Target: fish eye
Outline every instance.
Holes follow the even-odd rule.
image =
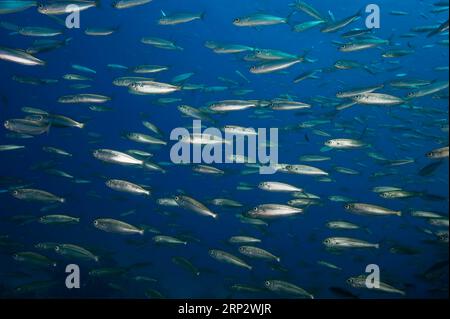
[[[258,211],[258,209],[256,206],[254,209],[253,207],[253,211],[256,211],[254,212]]]
[[[233,21],[236,23],[236,22],[240,22],[240,18],[237,18]]]
[[[96,219],[93,223],[94,225],[98,225],[98,221]]]
[[[179,196],[175,196],[174,200],[175,199],[177,201],[181,198]]]
[[[270,287],[270,281],[265,281],[265,285],[266,287]]]
[[[345,281],[350,284],[353,283],[353,278],[350,278]]]
[[[13,258],[16,259],[18,258],[18,254],[13,254]]]
[[[58,246],[56,246],[55,249],[56,252],[60,250],[60,247]]]

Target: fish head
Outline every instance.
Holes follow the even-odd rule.
[[[39,3],[37,8],[38,12],[42,14],[46,14],[49,10],[48,11],[48,7],[46,7],[43,3]]]

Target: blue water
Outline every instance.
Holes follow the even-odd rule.
[[[1,121],[27,116],[20,109],[25,106],[39,108],[86,123],[84,129],[51,127],[49,132],[30,139],[7,138],[8,131],[2,127],[0,144],[26,145],[26,149],[0,152],[0,176],[13,178],[66,198],[66,202],[47,211],[40,210],[47,204],[20,201],[10,195],[11,185],[2,180],[0,198],[0,234],[21,246],[0,246],[0,297],[55,297],[146,298],[149,287],[169,298],[283,298],[289,296],[264,289],[264,281],[274,279],[286,281],[303,288],[318,298],[342,298],[329,288],[340,287],[362,298],[439,298],[448,296],[448,265],[434,278],[424,278],[423,274],[436,263],[448,260],[448,243],[439,242],[434,234],[449,229],[430,225],[427,220],[411,216],[411,210],[433,211],[448,216],[448,160],[428,176],[419,176],[419,169],[435,161],[424,157],[428,151],[448,145],[448,96],[438,100],[428,96],[413,100],[408,107],[384,107],[358,105],[339,112],[313,98],[335,98],[335,92],[385,83],[401,78],[448,81],[448,71],[435,71],[436,67],[448,66],[448,46],[437,42],[448,38],[448,33],[428,38],[422,32],[411,38],[399,37],[417,26],[440,24],[448,18],[448,12],[430,13],[434,1],[376,1],[381,9],[381,27],[372,33],[383,40],[392,37],[395,47],[416,50],[412,55],[386,60],[380,56],[389,46],[350,53],[339,52],[333,41],[346,42],[340,35],[353,28],[364,28],[364,17],[336,33],[321,33],[319,27],[297,34],[286,24],[255,28],[236,27],[231,23],[235,18],[258,12],[265,12],[284,17],[291,12],[290,1],[155,0],[149,4],[122,10],[112,8],[109,1],[81,13],[81,29],[66,29],[58,39],[72,38],[67,46],[35,56],[47,62],[47,66],[25,66],[0,60]],[[314,165],[330,173],[331,182],[323,182],[312,176],[278,173],[274,175],[240,174],[246,168],[241,164],[213,165],[227,172],[222,176],[194,174],[190,165],[168,165],[164,174],[137,168],[103,163],[92,156],[94,149],[105,148],[123,151],[130,149],[150,150],[155,163],[170,162],[171,140],[167,146],[151,147],[124,139],[123,132],[137,132],[153,135],[140,123],[145,119],[157,125],[168,139],[172,128],[192,126],[192,119],[181,115],[177,108],[181,103],[201,108],[210,102],[229,99],[270,100],[285,94],[312,105],[310,112],[292,111],[273,111],[270,118],[257,118],[253,109],[212,115],[216,121],[214,126],[235,125],[258,128],[279,127],[279,163]],[[233,87],[221,92],[183,91],[164,96],[144,96],[128,94],[128,89],[112,85],[113,79],[123,76],[142,76],[128,71],[107,68],[109,63],[132,67],[142,64],[166,65],[170,70],[146,76],[168,83],[174,76],[188,72],[196,73],[188,82],[208,86],[224,86],[218,76],[240,82],[240,88],[254,90],[246,96],[233,96]],[[284,204],[293,197],[289,193],[266,192],[255,187],[262,181],[277,181],[295,185],[321,197],[321,204],[308,207],[301,216],[276,219],[261,227],[241,223],[236,215],[264,203]],[[204,46],[205,41],[246,45],[257,48],[275,49],[299,55],[306,52],[315,62],[298,64],[280,73],[256,75],[249,72],[252,62],[243,61],[244,54],[216,54]],[[163,234],[176,237],[188,234],[198,239],[185,246],[158,246],[151,239],[155,234],[128,236],[104,232],[93,227],[93,220],[101,217],[122,220],[133,225],[151,225]],[[353,288],[346,283],[347,278],[363,274],[368,263],[380,266],[382,281],[405,291],[406,296]],[[225,243],[233,234],[261,238],[259,246],[280,257],[282,269],[276,269],[271,262],[248,258],[238,253],[238,246]],[[346,212],[342,203],[329,201],[330,195],[339,195],[401,211],[403,216],[362,216]],[[94,251],[101,258],[99,263],[64,258],[53,252],[37,250],[34,245],[40,242],[73,243]],[[216,220],[180,208],[158,206],[155,199],[175,196],[183,192],[200,201],[220,216]],[[59,96],[79,93],[93,93],[111,96],[111,112],[93,112],[86,105],[57,103]],[[318,77],[293,84],[293,78],[306,71],[331,67],[339,59],[353,60],[363,64],[375,64],[379,71],[372,75],[361,69],[317,73]],[[331,10],[337,20],[350,16],[370,3],[365,1],[338,1],[323,0],[309,2],[324,15]],[[22,12],[0,15],[0,20],[23,26],[60,27],[58,23],[32,8]],[[346,236],[380,244],[380,249],[349,249],[336,253],[326,249],[321,241],[330,236]],[[13,222],[10,217],[16,215],[41,216],[62,213],[81,218],[78,225],[45,225],[33,220],[27,223]],[[422,197],[402,199],[383,199],[371,190],[377,186],[392,186],[443,197],[439,200]],[[152,188],[151,198],[115,192],[104,185],[107,179],[121,179]],[[39,268],[13,260],[12,255],[21,251],[35,251],[57,261],[56,269]],[[371,147],[353,150],[320,152],[326,139],[341,138],[362,138]],[[167,14],[175,12],[205,12],[204,19],[174,26],[157,25],[162,10]],[[240,257],[253,267],[252,271],[216,261],[208,255],[208,249],[220,249]],[[0,29],[0,46],[26,49],[35,39]],[[103,267],[124,267],[147,261],[147,266],[134,268],[122,276],[95,278],[88,274],[91,269]],[[139,40],[147,35],[175,41],[184,51],[169,51],[142,44]],[[89,180],[90,184],[77,184],[67,178],[51,175],[32,166],[46,161],[77,178]],[[81,289],[65,288],[65,265],[77,263],[81,270]],[[72,82],[61,79],[67,73],[81,74],[94,78],[91,88],[80,90],[70,89]],[[12,81],[12,75],[57,79],[59,83],[35,86]],[[53,281],[56,285],[26,294],[17,293],[16,287],[43,280]],[[363,226],[361,230],[330,230],[325,222],[341,219]],[[412,158],[415,162],[399,166],[389,166],[367,156],[371,150],[390,160]],[[170,261],[173,256],[186,257],[201,271],[197,277]],[[86,27],[119,27],[111,36],[95,37],[83,34]],[[224,197],[243,203],[243,208],[225,208],[212,205],[209,200]],[[312,154],[330,156],[330,161],[299,163],[299,156]],[[72,158],[42,152],[42,146],[54,146],[72,153]],[[244,284],[263,289],[256,293],[235,292],[229,288],[234,284]],[[315,127],[292,130],[284,129],[312,120],[331,120]],[[389,251],[392,246],[406,246],[418,250],[414,255],[394,254]],[[380,92],[402,97],[413,89],[398,90],[387,85]],[[97,70],[96,75],[79,72],[71,68],[74,63]],[[335,171],[335,165],[360,171],[359,175],[346,175]],[[182,102],[164,105],[155,102],[161,97],[181,98]],[[298,23],[314,19],[298,11],[291,19]],[[316,264],[320,259],[339,266],[342,270],[335,270]],[[137,276],[146,276],[158,280],[149,283],[133,280]],[[236,190],[240,181],[254,186],[251,190]],[[408,12],[406,16],[390,15],[392,9]],[[318,136],[313,130],[327,131],[332,137]],[[374,177],[375,172],[391,172],[388,176]],[[235,73],[241,71],[251,82],[246,82]],[[126,216],[119,215],[131,210],[136,213]],[[344,125],[347,131],[337,130]],[[393,129],[398,124],[403,130]]]

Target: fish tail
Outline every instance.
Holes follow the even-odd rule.
[[[95,7],[100,8],[101,6],[101,0],[94,0],[95,4]]]
[[[396,212],[396,215],[401,217],[402,216],[402,212],[401,211],[397,211],[399,212]]]

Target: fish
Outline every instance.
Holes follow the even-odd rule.
[[[405,100],[401,98],[387,94],[379,93],[367,93],[363,94],[352,97],[353,100],[359,104],[368,105],[395,105],[404,104]]]
[[[142,38],[141,39],[141,43],[154,46],[154,47],[162,49],[171,50],[176,50],[183,51],[184,49],[178,45],[176,43],[169,40],[164,39],[155,37],[144,37]],[[176,83],[180,81],[172,81],[172,83]],[[188,78],[184,79],[185,80]]]
[[[64,215],[60,214],[56,214],[54,215],[46,215],[39,218],[38,221],[43,224],[74,224],[79,223],[80,219],[81,218]]]
[[[321,32],[325,33],[329,33],[336,32],[343,28],[360,19],[362,14],[361,10],[355,14],[339,21],[330,21],[325,27],[321,29]]]
[[[437,159],[448,158],[449,156],[449,146],[448,146],[440,148],[436,149],[435,149],[426,153],[425,156],[432,159]]]
[[[187,245],[187,242],[173,237],[172,236],[158,235],[156,236],[155,236],[151,239],[156,243],[161,244],[180,245]]]
[[[67,14],[66,8],[71,4],[76,4],[77,8],[80,12],[94,7],[98,7],[101,3],[98,1],[76,1],[72,2],[63,0],[63,1],[54,2],[48,3],[40,3],[38,6],[37,11],[42,14],[51,16],[56,15],[60,15]]]
[[[361,141],[352,139],[333,139],[326,141],[324,144],[328,147],[338,149],[352,149],[359,148],[367,146],[367,144]]]
[[[277,182],[263,182],[258,185],[260,189],[268,191],[277,192],[303,192],[303,189],[293,186],[289,184]]]
[[[0,2],[0,14],[8,14],[20,12],[36,6],[38,5],[37,1],[30,1],[24,0],[20,1],[14,0],[5,0]]]
[[[294,58],[296,59],[277,60],[269,62],[265,62],[261,64],[253,66],[250,68],[250,72],[254,74],[265,74],[280,71],[288,68],[296,64],[300,63],[304,61],[304,58]]]
[[[99,103],[100,104],[105,103],[111,100],[111,98],[107,96],[96,94],[86,94],[82,94],[61,96],[58,100],[59,103],[65,103],[63,104],[72,103],[70,104],[77,103],[84,103],[95,104]]]
[[[112,6],[117,9],[126,9],[130,8],[147,4],[153,1],[151,0],[117,0],[112,3]]]
[[[126,235],[131,234],[136,234],[143,235],[145,231],[122,221],[117,220],[108,218],[100,218],[93,221],[93,224],[95,228],[102,230],[106,232],[124,234]]]
[[[18,252],[13,255],[13,259],[17,261],[25,263],[36,266],[45,267],[55,267],[57,266],[56,262],[53,261],[47,257],[35,252]]]
[[[233,255],[224,251],[216,249],[210,249],[209,251],[209,255],[213,258],[221,262],[222,262],[234,265],[251,270],[252,270],[252,266],[251,266],[241,259],[240,258]]]
[[[136,81],[131,83],[128,87],[130,93],[135,94],[167,94],[172,93],[178,91],[182,89],[181,87],[165,83],[157,82],[155,81],[144,80],[140,81]]]
[[[92,153],[95,158],[104,162],[123,165],[143,165],[144,161],[129,155],[122,152],[109,149],[97,149]]]
[[[71,259],[73,258],[83,260],[88,260],[92,261],[99,262],[99,257],[93,254],[93,253],[86,249],[80,246],[73,244],[58,244],[54,249],[54,251],[58,254]]]
[[[183,257],[179,256],[175,256],[171,258],[171,259],[174,264],[178,265],[183,268],[187,270],[196,276],[199,276],[201,273],[189,260]]]

